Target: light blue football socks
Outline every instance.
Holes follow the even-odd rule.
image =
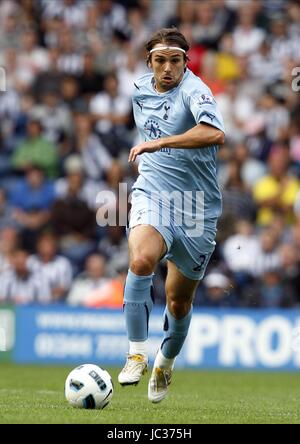
[[[183,345],[188,332],[189,327],[192,316],[192,307],[187,315],[183,318],[178,320],[174,318],[172,314],[169,311],[167,306],[164,313],[164,337],[163,341],[161,345],[161,351],[163,356],[168,359],[174,359],[179,353]]]
[[[130,345],[130,353],[135,353],[147,355],[147,351],[146,342],[148,338],[148,331],[149,319],[153,306],[152,284],[153,274],[146,276],[139,276],[129,270],[126,281],[124,292],[124,310],[127,333]],[[176,320],[166,307],[164,314],[164,337],[159,354],[160,361],[165,359],[167,366],[173,364],[175,358],[180,352],[186,338],[192,316],[192,307],[188,314],[183,319]]]
[[[148,331],[149,317],[153,307],[152,284],[153,274],[146,276],[139,276],[129,270],[128,273],[125,285],[124,294],[124,309],[127,332],[129,341],[137,342],[146,341],[148,337]]]

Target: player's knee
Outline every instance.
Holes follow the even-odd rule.
[[[188,300],[183,300],[169,299],[168,302],[168,308],[173,317],[178,320],[183,318],[190,312],[192,301]]]
[[[141,257],[137,257],[131,260],[130,265],[130,270],[137,275],[143,276],[147,276],[153,272],[156,265],[154,260],[152,258],[145,256]]]

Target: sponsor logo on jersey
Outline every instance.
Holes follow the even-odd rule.
[[[162,132],[160,128],[158,123],[154,120],[153,119],[149,119],[145,122],[144,126],[144,130],[148,135],[151,139],[157,139],[161,137]]]

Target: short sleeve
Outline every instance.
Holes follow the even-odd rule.
[[[202,123],[206,123],[215,127],[219,129],[225,133],[224,122],[215,100],[209,89],[203,93],[199,87],[199,89],[195,88],[189,92],[185,93],[184,101],[189,108],[195,120],[196,124]]]

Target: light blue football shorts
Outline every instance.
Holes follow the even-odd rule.
[[[132,192],[131,201],[131,209],[129,219],[128,235],[131,228],[144,224],[153,226],[162,236],[167,246],[167,250],[165,258],[173,262],[184,276],[192,280],[201,280],[203,277],[211,256],[215,248],[215,242],[217,218],[206,220],[202,223],[200,229],[195,230],[187,220],[179,221],[172,211],[162,211],[163,206],[161,201],[157,201],[144,190],[136,189]]]

